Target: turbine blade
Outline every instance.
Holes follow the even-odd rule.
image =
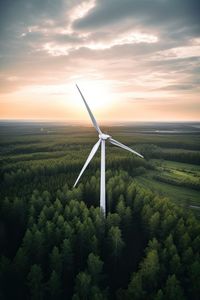
[[[80,178],[90,162],[97,151],[101,142],[100,138],[98,141],[93,147],[83,167],[73,187],[75,187],[77,184]]]
[[[86,107],[91,119],[93,124],[95,128],[99,134],[103,134],[102,133],[98,125],[96,120],[93,115],[84,97],[77,84],[76,85],[76,86],[84,102]]]
[[[119,147],[131,152],[142,158],[144,158],[142,155],[137,152],[133,150],[127,146],[117,141],[112,138],[109,139],[109,140],[111,144],[112,144]]]

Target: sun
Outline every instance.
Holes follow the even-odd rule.
[[[79,110],[82,102],[82,100],[75,85],[76,84],[78,85],[83,95],[87,101],[92,110],[98,111],[104,109],[109,106],[110,106],[113,101],[111,84],[107,81],[96,81],[98,80],[94,81],[95,80],[89,81],[84,80],[80,79],[82,80],[77,80],[74,82],[73,89],[73,106],[77,106]],[[71,96],[72,94],[72,89],[70,92]]]

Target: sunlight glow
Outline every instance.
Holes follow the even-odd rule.
[[[93,80],[89,81],[82,79],[77,76],[78,77],[73,79],[76,84],[78,85],[86,100],[91,107],[91,109],[95,109],[97,111],[102,109],[104,110],[109,107],[112,106],[114,99],[113,100],[112,89],[111,84],[107,81],[103,81]],[[71,104],[72,106],[76,106],[78,110],[82,110],[83,108],[82,104],[83,105],[81,97],[76,88],[74,83],[74,85],[71,85],[70,90],[70,94],[72,98],[72,102]]]
[[[91,108],[97,116],[105,113],[113,107],[114,100],[116,104],[116,99],[112,90],[112,81],[104,80],[92,80],[88,81],[83,79],[80,75],[76,75],[71,78],[70,85],[68,82],[67,84],[63,83],[59,85],[35,85],[29,86],[20,91],[19,97],[23,98],[27,95],[32,95],[32,99],[38,99],[35,103],[43,99],[42,101],[46,103],[47,107],[50,103],[56,109],[63,109],[63,115],[66,115],[66,118],[70,118],[69,111],[73,112],[72,114],[75,119],[87,119],[87,113],[85,109],[84,104],[75,84],[78,85],[86,100]],[[43,112],[47,108],[42,108]]]

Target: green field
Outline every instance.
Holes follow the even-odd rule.
[[[196,183],[197,188],[200,183],[200,166],[198,165],[177,162],[173,161],[161,160],[154,159],[150,162],[155,166],[155,170],[146,172],[146,174],[137,177],[136,181],[144,187],[149,189],[154,192],[169,198],[174,201],[178,204],[191,208],[198,216],[200,213],[200,202],[199,189],[189,188],[191,187],[186,187],[184,183],[182,187],[180,182],[187,182],[187,184],[192,182]],[[160,181],[155,178],[161,174],[163,179],[170,179],[170,183]]]
[[[182,205],[187,206],[193,205],[200,206],[200,201],[199,192],[188,188],[176,186],[155,180],[150,176],[138,176],[135,180],[144,187],[149,189],[154,192],[169,198],[174,201],[178,204]]]

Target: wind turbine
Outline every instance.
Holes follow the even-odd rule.
[[[90,117],[94,127],[99,135],[98,134],[99,139],[98,141],[93,147],[81,171],[73,187],[75,187],[83,173],[94,156],[98,149],[101,143],[101,166],[100,187],[100,207],[105,217],[106,213],[106,203],[105,182],[105,142],[107,141],[114,145],[131,152],[142,158],[144,158],[142,155],[123,144],[115,140],[109,135],[102,133],[101,129],[99,128],[98,124],[91,111],[84,97],[77,84],[76,85],[76,86],[83,100]]]

